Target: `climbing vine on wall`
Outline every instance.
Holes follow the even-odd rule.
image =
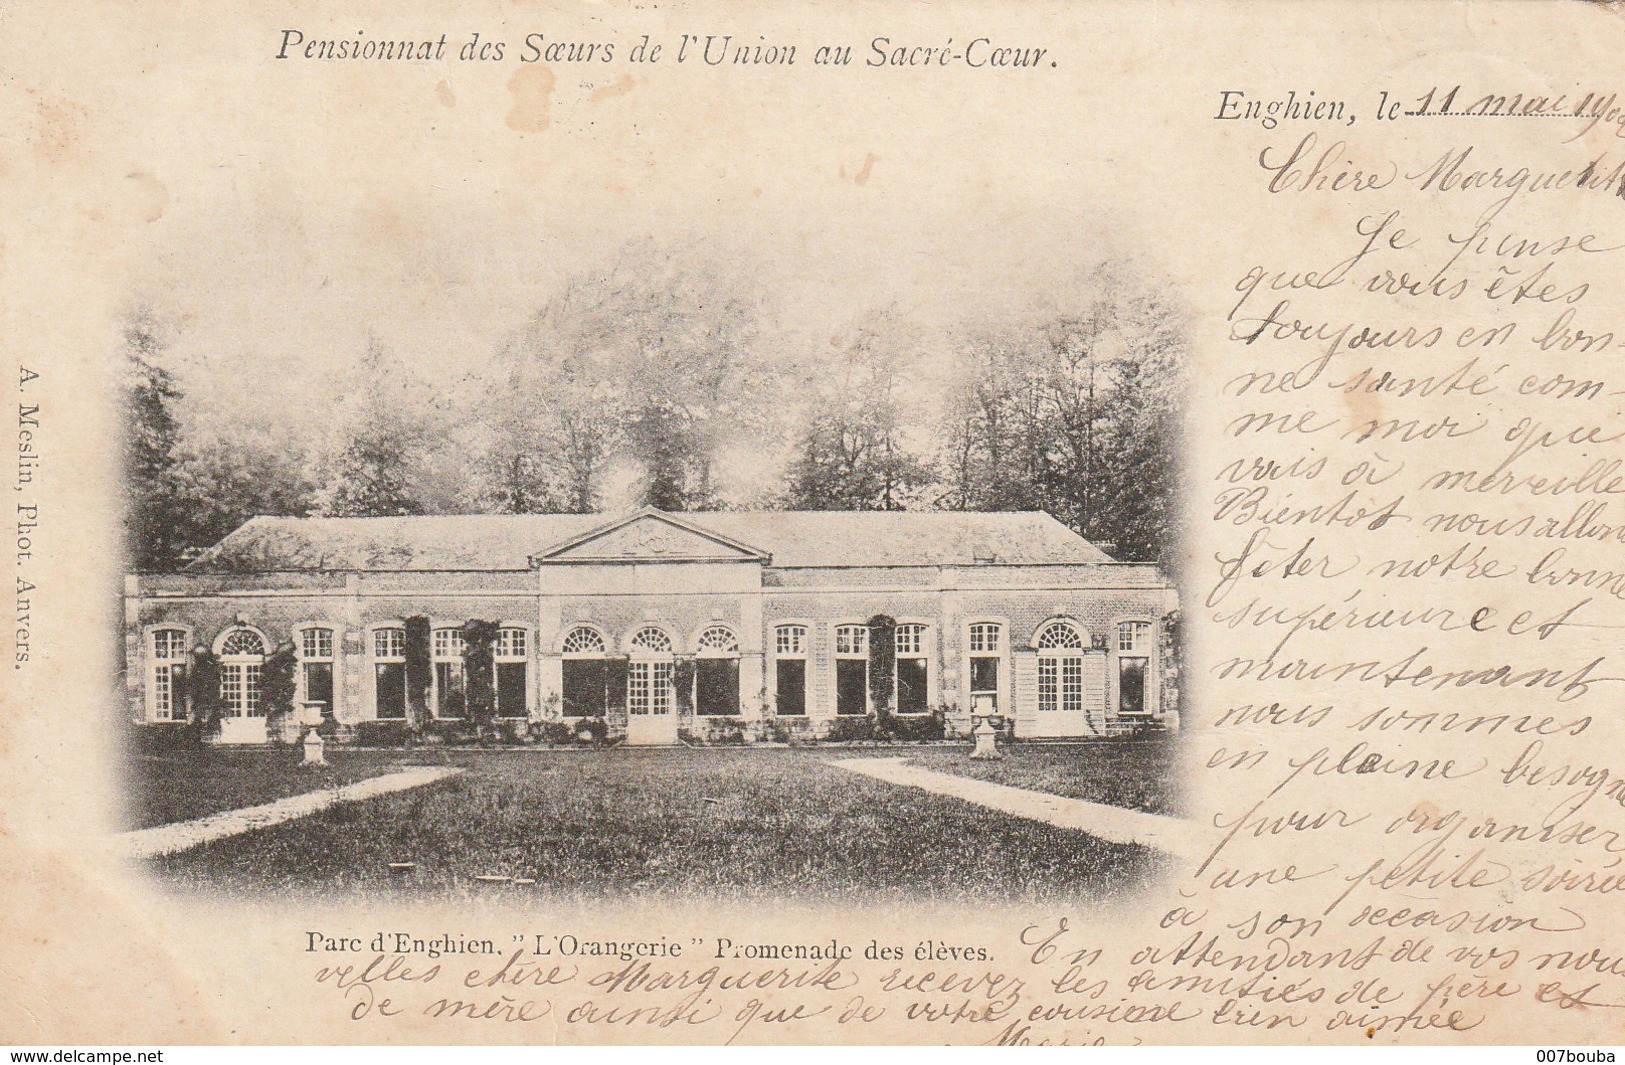
[[[463,659],[466,682],[468,711],[471,719],[477,726],[491,724],[495,718],[495,672],[493,650],[501,627],[497,622],[469,619],[462,628],[464,644]]]
[[[868,620],[869,663],[868,676],[871,702],[875,709],[877,719],[883,729],[889,727],[892,716],[896,668],[895,619],[887,615],[877,614]]]
[[[421,731],[429,719],[428,696],[432,682],[431,631],[429,619],[420,615],[407,618],[404,625],[404,665],[408,726],[414,732]]]
[[[268,724],[275,724],[275,719],[292,711],[296,694],[296,672],[297,662],[293,647],[289,642],[278,646],[264,662],[261,673],[261,693],[262,705],[266,712]]]
[[[220,691],[220,672],[218,658],[211,651],[200,649],[194,652],[189,673],[189,691],[192,710],[191,726],[199,739],[208,737],[218,729],[221,706]]]

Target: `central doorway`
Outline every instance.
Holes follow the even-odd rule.
[[[669,636],[659,627],[649,626],[640,630],[631,640],[627,692],[628,727],[627,745],[676,745],[678,737],[675,703],[673,645]]]

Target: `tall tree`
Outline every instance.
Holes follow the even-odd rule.
[[[667,509],[707,509],[723,501],[715,466],[722,447],[763,431],[774,405],[775,372],[759,351],[759,297],[752,282],[694,250],[680,254],[647,240],[628,244],[609,265],[577,274],[546,302],[497,358],[494,377],[505,383],[502,398],[488,405],[484,497],[507,507],[584,512],[599,508],[606,476],[618,463],[632,466],[640,501]]]
[[[1067,302],[1003,322],[985,322],[959,338],[960,372],[941,424],[938,457],[946,505],[970,510],[1044,509],[1090,540],[1113,544],[1119,558],[1163,558],[1172,545],[1177,474],[1177,432],[1184,391],[1182,321],[1151,283],[1112,263],[1089,274],[1081,294]]]
[[[183,452],[172,473],[180,501],[177,514],[188,552],[208,547],[251,518],[259,515],[304,516],[315,506],[314,487],[305,475],[305,457],[293,442],[282,437],[274,425],[204,423],[190,427],[185,435]]]
[[[930,481],[930,471],[905,438],[904,388],[900,368],[905,327],[895,306],[872,314],[838,340],[833,366],[827,367],[807,407],[787,476],[783,504],[794,510],[900,510],[917,501],[918,490]]]
[[[332,441],[315,466],[314,511],[321,516],[388,516],[428,513],[420,472],[433,434],[433,408],[427,389],[410,371],[378,342],[371,341],[359,366],[358,377],[340,408]]]
[[[127,503],[125,517],[127,548],[135,568],[149,571],[177,568],[187,548],[183,527],[176,522],[181,499],[174,473],[179,460],[180,428],[174,409],[183,397],[168,370],[159,364],[168,342],[168,330],[147,307],[129,312],[122,325],[124,434],[123,439],[123,469]]]
[[[643,472],[638,486],[644,502],[670,509],[710,509],[720,502],[715,467],[722,445],[760,433],[775,405],[776,376],[758,347],[762,299],[754,283],[739,271],[707,257],[703,249],[681,254],[646,241],[625,247],[615,265],[597,281],[604,300],[595,335],[620,369],[617,398],[626,418],[625,453]]]
[[[599,508],[604,478],[624,434],[615,368],[598,336],[606,310],[590,276],[573,278],[526,323],[497,356],[478,409],[487,434],[477,451],[484,456],[474,487],[479,508],[511,513],[592,512]]]

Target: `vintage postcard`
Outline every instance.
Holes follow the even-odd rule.
[[[1625,1035],[1625,23],[1612,3],[940,3],[70,3],[1,7],[0,310],[5,326],[7,631],[0,729],[0,1040],[19,1046],[235,1044],[1530,1044],[1600,1061]]]

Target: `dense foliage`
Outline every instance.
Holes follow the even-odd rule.
[[[1080,272],[1074,295],[925,327],[893,304],[851,317],[808,351],[782,351],[785,337],[770,333],[772,303],[744,268],[677,253],[645,241],[633,243],[604,267],[581,271],[548,295],[479,371],[449,387],[427,383],[437,367],[408,365],[374,340],[311,403],[326,403],[319,433],[307,432],[312,413],[262,409],[224,414],[210,403],[214,380],[167,366],[177,329],[144,309],[128,314],[123,329],[127,535],[134,567],[144,570],[174,570],[254,514],[377,516],[465,512],[592,512],[648,503],[671,511],[742,507],[817,510],[1043,510],[1129,561],[1171,558],[1185,355],[1183,319],[1153,281],[1112,262]]]
[[[470,720],[478,726],[486,726],[493,723],[496,713],[495,665],[493,652],[500,630],[500,623],[471,619],[461,628],[464,644],[463,657],[467,697],[467,707]]]
[[[430,719],[429,698],[433,677],[430,621],[426,616],[417,615],[404,619],[404,674],[406,689],[406,708],[408,727],[414,733],[421,732]]]

